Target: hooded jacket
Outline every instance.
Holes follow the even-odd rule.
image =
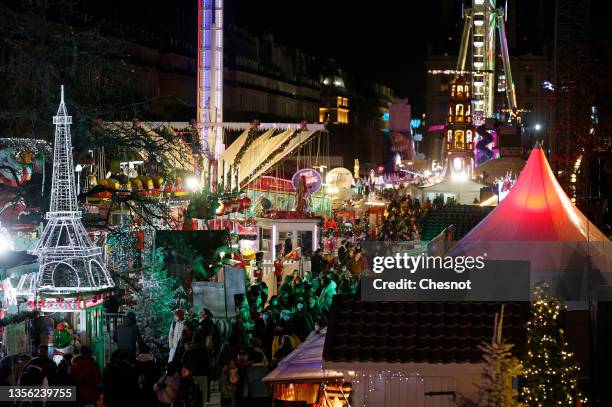
[[[143,343],[141,335],[136,322],[134,314],[128,313],[125,317],[123,323],[119,326],[117,328],[114,334],[114,340],[117,344],[117,348],[135,354],[137,350],[137,345]]]

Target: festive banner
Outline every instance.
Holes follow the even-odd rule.
[[[267,176],[263,176],[252,182],[248,187],[249,189],[265,191],[270,191],[293,192],[294,190],[293,185],[291,181],[284,179],[275,177]]]

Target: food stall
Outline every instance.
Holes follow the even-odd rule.
[[[340,372],[322,368],[322,354],[325,341],[326,331],[322,329],[320,333],[315,333],[279,363],[276,369],[269,373],[262,381],[273,385],[274,401],[274,406],[333,407],[351,406],[351,384],[344,381],[344,375]]]
[[[321,218],[309,218],[298,212],[294,211],[274,211],[269,218],[255,218],[257,229],[257,249],[264,252],[264,259],[273,261],[276,257],[283,244],[289,239],[293,249],[300,247],[304,250],[315,252],[319,244],[319,235],[321,222]]]

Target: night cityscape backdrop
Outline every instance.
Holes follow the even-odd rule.
[[[0,0],[0,273],[0,402],[41,407],[52,396],[68,405],[106,407],[298,406],[303,407],[402,406],[434,407],[609,406],[612,327],[612,212],[612,101],[612,36],[605,2],[585,0],[478,0],[380,1],[180,0],[157,2],[139,0]]]

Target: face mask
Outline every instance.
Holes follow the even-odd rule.
[[[315,331],[319,332],[318,331],[320,330],[320,326],[317,324],[315,324]]]
[[[267,321],[269,317],[268,314],[263,314],[262,318],[263,318],[264,321]]]
[[[284,321],[288,322],[290,320],[290,316],[287,315],[286,314],[283,318]]]
[[[177,322],[179,321],[179,318],[176,316],[174,316],[174,321]]]
[[[300,311],[303,309],[304,305],[300,303],[297,305],[297,309]]]

